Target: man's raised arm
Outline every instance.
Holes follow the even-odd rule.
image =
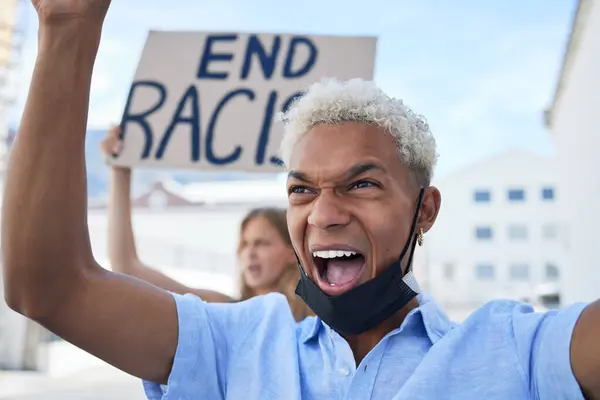
[[[87,225],[85,139],[91,77],[100,39],[103,20],[109,5],[110,0],[33,0],[39,16],[38,53],[25,110],[9,162],[3,206],[2,232],[6,301],[13,309],[35,320],[65,339],[117,367],[141,378],[161,383],[166,382],[176,350],[178,330],[175,302],[169,293],[133,278],[111,273],[98,266],[92,255]]]

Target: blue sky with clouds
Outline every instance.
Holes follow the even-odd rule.
[[[416,111],[426,116],[438,141],[439,152],[438,177],[510,147],[521,147],[548,154],[552,152],[552,143],[543,125],[542,113],[552,97],[576,4],[576,0],[512,0],[498,1],[458,0],[452,1],[410,0],[345,0],[287,2],[234,0],[210,1],[205,0],[137,1],[113,0],[106,22],[104,35],[96,66],[91,103],[90,126],[103,127],[120,118],[128,89],[148,30],[203,30],[364,35],[375,35],[379,37],[375,79],[391,95],[402,98]],[[25,98],[27,83],[32,70],[36,46],[36,18],[30,5],[27,14],[29,32],[23,57],[20,100],[13,119],[17,120]]]

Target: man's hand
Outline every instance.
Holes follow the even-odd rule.
[[[62,23],[80,20],[86,20],[92,22],[97,22],[102,23],[105,17],[111,1],[109,0],[31,0],[39,16],[40,23]]]

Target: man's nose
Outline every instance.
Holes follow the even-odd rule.
[[[323,190],[314,202],[308,219],[308,224],[322,230],[330,230],[339,227],[346,226],[350,221],[350,215],[343,206],[342,201],[333,190]]]

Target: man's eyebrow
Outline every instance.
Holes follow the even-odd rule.
[[[342,179],[346,181],[357,177],[367,172],[374,170],[378,170],[383,172],[387,172],[384,167],[376,163],[359,163],[351,167],[347,172],[342,175]],[[294,179],[305,182],[310,182],[310,178],[304,173],[299,171],[292,171],[294,170],[288,172],[288,179]]]
[[[349,169],[343,176],[345,180],[350,180],[359,176],[365,173],[373,170],[377,170],[382,172],[386,172],[386,169],[382,166],[376,163],[358,163]]]
[[[288,174],[288,180],[291,178],[305,182],[310,182],[310,180],[306,174],[298,171],[296,171],[290,170]]]

